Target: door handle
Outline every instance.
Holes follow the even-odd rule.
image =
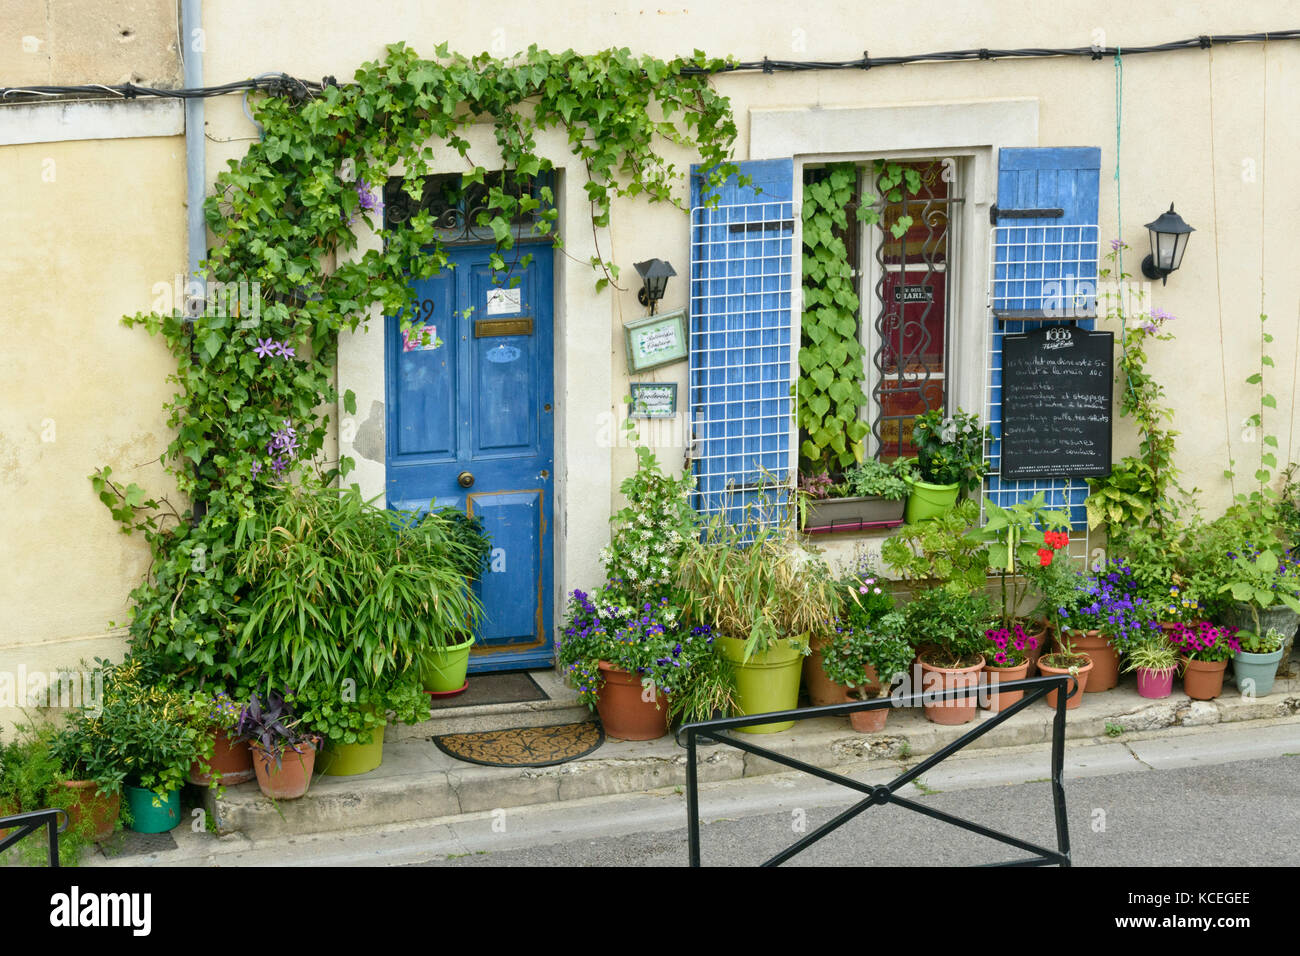
[[[459,474],[457,479],[460,486],[464,488],[469,488],[473,485],[475,480],[473,474],[467,471],[464,471]]]

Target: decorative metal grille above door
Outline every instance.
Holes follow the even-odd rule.
[[[403,177],[390,177],[384,188],[384,223],[386,230],[399,227],[421,211],[433,217],[438,240],[444,244],[495,243],[497,238],[486,223],[492,189],[498,189],[517,201],[526,197],[537,201],[537,207],[518,213],[511,222],[514,240],[544,237],[538,227],[553,204],[553,176],[549,172],[533,176],[519,176],[511,171],[484,174],[483,182],[469,182],[460,174],[442,174],[425,177],[422,195],[417,201],[405,191]]]

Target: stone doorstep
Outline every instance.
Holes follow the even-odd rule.
[[[373,772],[355,777],[316,777],[304,798],[276,803],[262,796],[255,782],[229,788],[220,799],[206,792],[206,807],[220,834],[240,833],[252,839],[411,822],[491,810],[653,790],[685,785],[685,751],[669,736],[656,741],[636,742],[611,739],[585,758],[546,768],[493,768],[464,763],[442,753],[430,740],[411,737],[386,740],[383,764]],[[1080,708],[1068,712],[1067,739],[1106,739],[1117,728],[1137,738],[1174,734],[1219,723],[1282,718],[1300,714],[1300,679],[1280,680],[1267,698],[1224,696],[1212,701],[1193,701],[1179,693],[1158,702],[1141,698],[1129,677],[1111,691],[1086,695]],[[892,710],[884,733],[856,734],[841,717],[805,721],[782,734],[743,736],[749,742],[820,767],[848,769],[871,762],[929,755],[977,725],[943,726],[927,721],[919,709]],[[969,744],[965,751],[1050,743],[1054,711],[1040,703],[1032,706]],[[698,750],[698,780],[708,783],[789,771],[779,764],[721,744]]]
[[[591,719],[591,709],[579,702],[577,694],[555,670],[541,670],[528,673],[550,698],[541,700],[444,708],[433,711],[429,720],[411,725],[390,723],[385,731],[385,744],[409,740],[425,741],[436,735],[562,724]]]

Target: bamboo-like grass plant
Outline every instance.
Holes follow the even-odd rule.
[[[477,626],[483,611],[470,583],[481,568],[488,544],[476,526],[451,513],[384,510],[363,499],[357,489],[287,488],[240,520],[235,547],[247,546],[239,560],[239,570],[251,584],[250,613],[239,642],[243,660],[272,683],[298,688],[314,681],[336,686],[347,678],[364,687],[387,682],[415,666],[423,652],[461,642]]]

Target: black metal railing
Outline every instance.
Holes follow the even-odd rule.
[[[780,865],[871,807],[891,803],[1036,855],[996,865],[1019,866],[1057,865],[1070,867],[1070,848],[1062,778],[1067,698],[1077,692],[1077,679],[1064,673],[996,684],[998,694],[1023,690],[1023,698],[992,716],[885,785],[870,785],[810,764],[732,736],[721,736],[722,731],[757,724],[846,715],[888,707],[916,706],[923,703],[954,703],[991,690],[981,685],[839,704],[711,720],[683,725],[677,732],[677,741],[687,749],[687,800],[689,865],[700,867],[700,824],[696,750],[699,737],[721,743],[863,794],[865,798],[761,864],[766,867]],[[922,776],[927,771],[1055,689],[1057,695],[1051,745],[1051,784],[1058,849],[1053,850],[897,795],[899,789]]]
[[[42,809],[8,816],[0,816],[0,831],[13,828],[17,830],[0,839],[0,854],[43,827],[48,828],[48,862],[51,867],[59,867],[59,834],[66,831],[68,824],[68,815],[64,809]]]

